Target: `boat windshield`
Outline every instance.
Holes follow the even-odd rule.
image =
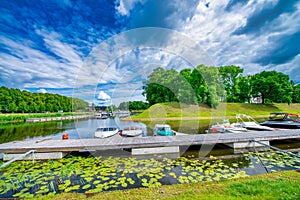
[[[286,118],[294,121],[300,122],[300,115],[296,114],[289,114],[285,117],[288,117]]]
[[[159,127],[158,129],[161,131],[170,131],[172,129],[169,127]]]
[[[284,119],[287,114],[288,113],[271,113],[270,117],[268,118],[271,120],[280,120]]]
[[[97,128],[97,131],[112,131],[116,130],[116,128],[110,127],[105,127],[103,128]]]

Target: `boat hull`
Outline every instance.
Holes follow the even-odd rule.
[[[286,129],[300,129],[300,123],[294,122],[276,122],[269,121],[261,123],[262,126],[265,126],[273,128]]]
[[[154,137],[155,136],[172,136],[176,135],[174,131],[173,131],[169,125],[165,124],[157,124],[153,130]]]
[[[120,132],[120,136],[125,137],[136,137],[142,135],[143,131],[141,128],[137,127],[128,127],[130,128],[125,128],[121,131]]]
[[[111,137],[115,135],[119,132],[118,128],[99,128],[95,131],[94,136],[97,138],[106,138]]]

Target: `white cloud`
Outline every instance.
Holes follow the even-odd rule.
[[[204,4],[199,3],[195,15],[184,24],[181,30],[188,36],[199,43],[213,60],[216,66],[229,65],[238,65],[245,69],[245,72],[253,74],[266,69],[270,69],[282,71],[283,66],[279,65],[264,65],[258,62],[258,58],[271,60],[274,57],[270,53],[278,43],[278,39],[272,40],[272,38],[280,37],[280,38],[291,35],[298,31],[300,27],[300,16],[299,3],[297,7],[299,12],[295,12],[292,14],[281,14],[278,18],[272,19],[272,23],[265,25],[263,31],[258,31],[253,34],[235,34],[236,31],[245,26],[249,17],[256,12],[263,12],[262,10],[267,8],[267,6],[274,6],[274,1],[271,5],[263,1],[248,1],[247,5],[237,4],[229,13],[225,8],[229,1],[220,1],[212,0],[208,9]],[[292,65],[292,61],[283,65],[292,67],[290,68],[294,68],[297,66]],[[285,73],[290,72],[287,69]],[[300,71],[299,66],[297,67]]]
[[[42,88],[42,89],[37,90],[37,93],[44,93],[42,94],[48,93],[47,90]]]
[[[142,3],[142,4],[147,0],[119,0],[115,2],[117,2],[117,4],[119,4],[116,8],[119,14],[120,13],[122,15],[129,15],[130,9],[131,11],[136,3]]]
[[[4,66],[0,70],[3,75],[2,78],[9,87],[36,88],[42,87],[49,88],[73,87],[76,77],[78,69],[81,67],[82,63],[78,52],[75,51],[73,45],[64,44],[57,38],[53,36],[53,33],[49,35],[44,33],[40,35],[44,37],[45,43],[48,47],[49,51],[60,57],[61,59],[51,56],[46,52],[36,49],[32,41],[16,39],[14,40],[0,36],[0,42],[6,46],[10,53],[1,52],[0,57],[0,66]]]
[[[108,94],[103,91],[100,91],[98,95],[98,98],[96,99],[101,100],[110,100],[111,98]]]

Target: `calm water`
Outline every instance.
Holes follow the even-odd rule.
[[[148,134],[152,134],[145,124],[136,122],[124,122],[118,119],[104,119],[106,120],[98,119],[87,119],[89,120],[67,121],[58,121],[39,123],[18,123],[4,124],[0,125],[0,143],[4,143],[12,141],[30,139],[39,139],[46,138],[57,139],[61,139],[63,134],[68,133],[69,139],[92,138],[94,137],[94,133],[97,127],[105,126],[106,127],[111,126],[115,127],[116,126],[121,129],[128,126],[137,125],[143,128],[145,137]]]

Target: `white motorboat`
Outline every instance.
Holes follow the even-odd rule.
[[[211,126],[206,132],[211,133],[241,133],[246,132],[249,130],[245,128],[241,126],[242,125],[238,123],[234,123],[230,124],[229,120],[223,120],[222,124],[217,123]]]
[[[257,121],[250,116],[249,116],[245,114],[238,114],[236,115],[237,123],[241,124],[242,127],[248,129],[248,130],[261,131],[273,131],[276,129],[265,126],[260,125]]]
[[[119,131],[120,130],[116,127],[100,127],[96,129],[95,133],[95,137],[100,138],[106,138],[116,135]]]
[[[123,137],[136,137],[142,135],[143,131],[143,129],[141,127],[137,126],[132,126],[124,128],[123,129],[119,131],[119,135]]]

